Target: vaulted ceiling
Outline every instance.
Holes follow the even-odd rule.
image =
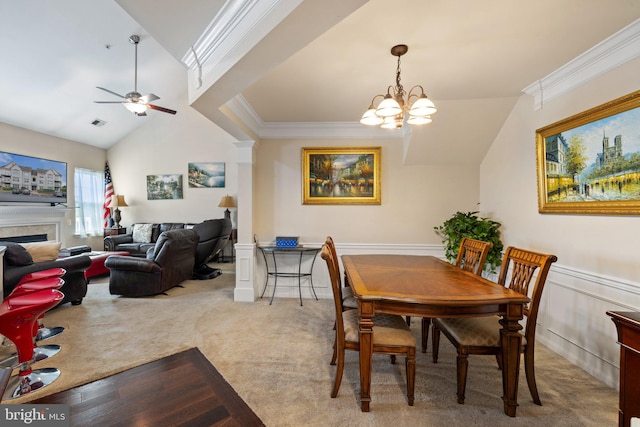
[[[261,0],[230,1],[194,0],[179,2],[170,0],[27,0],[0,3],[0,95],[0,121],[107,149],[139,126],[150,124],[160,112],[153,111],[146,117],[137,117],[118,105],[94,104],[95,100],[118,100],[95,87],[101,86],[123,95],[134,88],[134,49],[127,39],[134,33],[141,36],[138,54],[138,92],[159,95],[154,104],[174,109],[194,108],[239,139],[284,137],[392,135],[402,137],[400,131],[382,134],[356,124],[374,95],[382,93],[395,82],[396,58],[389,53],[393,44],[408,44],[409,52],[401,58],[402,82],[406,89],[419,83],[439,108],[430,125],[418,131],[421,140],[451,141],[462,145],[453,149],[467,157],[456,161],[479,163],[524,88],[541,79],[640,17],[640,0],[486,0],[482,2],[471,0]],[[411,163],[425,163],[427,154],[420,144],[412,144]],[[101,128],[90,124],[97,118],[106,122]]]

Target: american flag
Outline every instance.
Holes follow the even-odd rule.
[[[109,206],[112,200],[114,194],[111,175],[108,163],[107,161],[105,164],[105,184],[104,201],[103,210],[104,228],[107,228],[109,226],[110,210]]]

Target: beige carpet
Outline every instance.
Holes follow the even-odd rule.
[[[267,426],[462,426],[617,426],[618,393],[547,349],[538,345],[536,356],[538,386],[543,406],[537,406],[531,400],[522,370],[517,418],[509,418],[503,412],[501,396],[501,377],[492,357],[471,356],[465,405],[457,404],[455,392],[455,353],[446,339],[441,345],[440,363],[432,364],[430,353],[418,353],[415,407],[406,405],[403,362],[391,366],[388,357],[374,357],[371,413],[362,413],[359,408],[358,353],[347,352],[345,372],[338,398],[329,397],[335,368],[329,365],[332,349],[333,306],[330,300],[305,300],[302,308],[296,299],[276,299],[271,307],[266,298],[253,303],[233,303],[234,272],[232,264],[222,264],[224,274],[210,281],[186,281],[183,287],[170,290],[169,295],[135,299],[112,296],[108,294],[108,279],[97,279],[89,285],[88,294],[81,306],[64,305],[47,314],[46,325],[60,325],[66,328],[64,334],[47,341],[62,345],[62,351],[51,359],[34,365],[57,367],[62,371],[61,379],[30,397],[10,402],[20,403],[95,380],[191,347],[198,347]],[[411,326],[418,337],[420,322],[414,321]]]

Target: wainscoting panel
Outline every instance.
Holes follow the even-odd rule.
[[[544,292],[538,320],[537,337],[538,341],[585,370],[611,387],[618,387],[619,375],[619,348],[615,326],[606,312],[611,310],[616,311],[637,311],[640,306],[640,284],[603,276],[554,264],[551,269]]]

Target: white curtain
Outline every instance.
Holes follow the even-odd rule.
[[[103,172],[84,169],[79,168],[75,168],[74,176],[75,180],[75,203],[76,211],[75,234],[85,237],[88,235],[103,236],[103,230],[104,183]]]

